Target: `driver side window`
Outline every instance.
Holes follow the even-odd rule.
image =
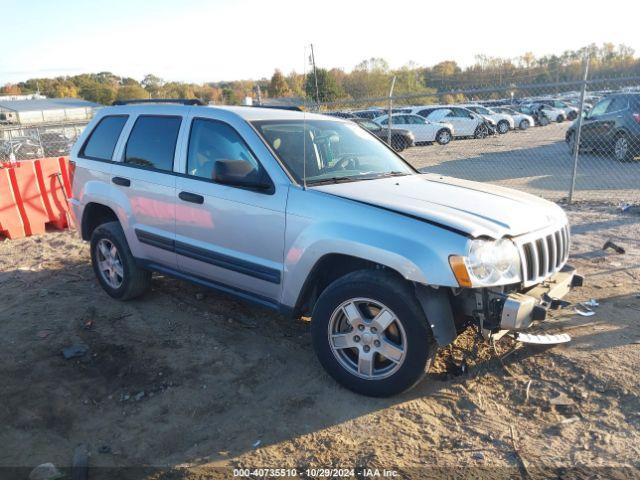
[[[213,180],[214,164],[219,160],[229,160],[242,161],[248,164],[246,170],[256,172],[259,168],[257,161],[239,134],[228,124],[214,120],[195,118],[192,123],[189,139],[187,162],[187,175],[209,180]]]

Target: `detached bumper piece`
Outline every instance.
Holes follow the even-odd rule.
[[[523,293],[513,293],[504,298],[503,308],[500,317],[500,329],[517,331],[529,328],[534,321],[541,321],[545,319],[549,309],[556,309],[567,304],[562,299],[573,287],[581,286],[583,282],[583,276],[577,275],[575,267],[565,265],[561,270],[542,283]],[[543,343],[541,342],[528,342],[532,343]]]
[[[515,335],[515,340],[525,343],[543,345],[550,345],[570,342],[571,338],[568,334],[564,333],[560,334],[532,334],[528,333],[518,332]]]

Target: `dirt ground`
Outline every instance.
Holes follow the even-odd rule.
[[[432,372],[412,391],[392,399],[365,399],[341,388],[323,372],[312,351],[307,321],[295,321],[177,280],[155,276],[151,293],[139,300],[123,303],[110,299],[98,285],[91,270],[87,246],[70,232],[51,232],[45,236],[0,243],[0,478],[26,478],[34,466],[51,461],[68,475],[74,448],[83,443],[90,454],[91,478],[220,478],[233,476],[233,467],[297,468],[299,476],[325,477],[328,471],[304,472],[308,468],[352,468],[360,479],[380,468],[393,471],[401,478],[461,477],[606,478],[640,477],[640,410],[638,370],[640,363],[640,208],[621,212],[614,206],[581,205],[568,208],[573,227],[573,262],[586,277],[586,286],[570,294],[573,302],[596,298],[600,304],[591,318],[563,312],[547,323],[547,329],[568,331],[575,339],[569,344],[547,348],[526,346],[504,338],[494,349],[481,345],[478,357],[469,359],[469,373],[459,374],[462,355],[472,353],[472,331],[459,338],[453,348],[441,351]],[[85,356],[65,361],[61,349],[80,343],[90,348]],[[600,250],[607,238],[627,249],[625,255]]]

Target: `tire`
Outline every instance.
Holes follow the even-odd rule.
[[[519,129],[522,130],[527,130],[530,126],[530,122],[528,121],[530,120],[524,119],[520,121],[519,125]]]
[[[575,139],[575,134],[574,132],[570,132],[567,136],[566,141],[569,148],[569,152],[572,156],[573,155],[575,146],[574,147]]]
[[[542,126],[546,126],[550,124],[550,120],[545,116],[541,116],[539,122],[541,127]]]
[[[560,123],[564,122],[565,118],[563,115],[558,115],[555,122]]]
[[[408,147],[408,143],[406,139],[402,137],[400,137],[394,136],[396,137],[392,137],[391,141],[392,145],[391,146],[394,151],[399,152],[403,151],[404,150]]]
[[[488,127],[484,124],[482,124],[477,126],[476,129],[474,133],[474,138],[478,139],[482,139],[486,138],[489,134]]]
[[[497,130],[499,134],[505,134],[509,132],[510,126],[507,120],[502,120],[498,122],[497,126]]]
[[[322,366],[338,383],[359,394],[376,397],[385,397],[398,394],[411,388],[421,380],[433,361],[436,350],[436,345],[424,314],[409,284],[399,277],[380,270],[361,270],[345,275],[327,287],[316,303],[311,320],[311,332],[314,349]],[[394,356],[393,360],[382,355],[380,350]],[[382,313],[382,323],[378,322],[376,315]],[[378,332],[374,329],[378,323]]]
[[[631,143],[626,135],[621,133],[616,138],[613,148],[613,152],[615,159],[621,162],[625,162],[629,161],[633,159],[633,151]]]
[[[572,109],[567,115],[567,119],[572,121],[576,119],[578,114],[574,111]]]
[[[121,300],[129,300],[141,296],[149,289],[151,281],[151,273],[137,266],[130,250],[123,231],[119,222],[108,222],[97,227],[94,231],[91,238],[91,256],[94,272],[101,286],[111,297]],[[115,247],[115,254],[111,249]]]
[[[451,141],[452,137],[451,131],[449,129],[443,128],[436,133],[436,139],[437,143],[441,145],[445,145],[449,143]]]

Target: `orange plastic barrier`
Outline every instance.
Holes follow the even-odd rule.
[[[68,227],[68,216],[69,208],[65,196],[70,196],[71,188],[68,160],[64,157],[22,161],[14,165],[0,165],[0,232],[9,238],[15,238],[45,233],[46,225],[50,224],[61,229]]]
[[[13,192],[13,188],[8,168],[0,168],[0,234],[12,239],[24,237],[26,233],[20,212],[17,205]]]

